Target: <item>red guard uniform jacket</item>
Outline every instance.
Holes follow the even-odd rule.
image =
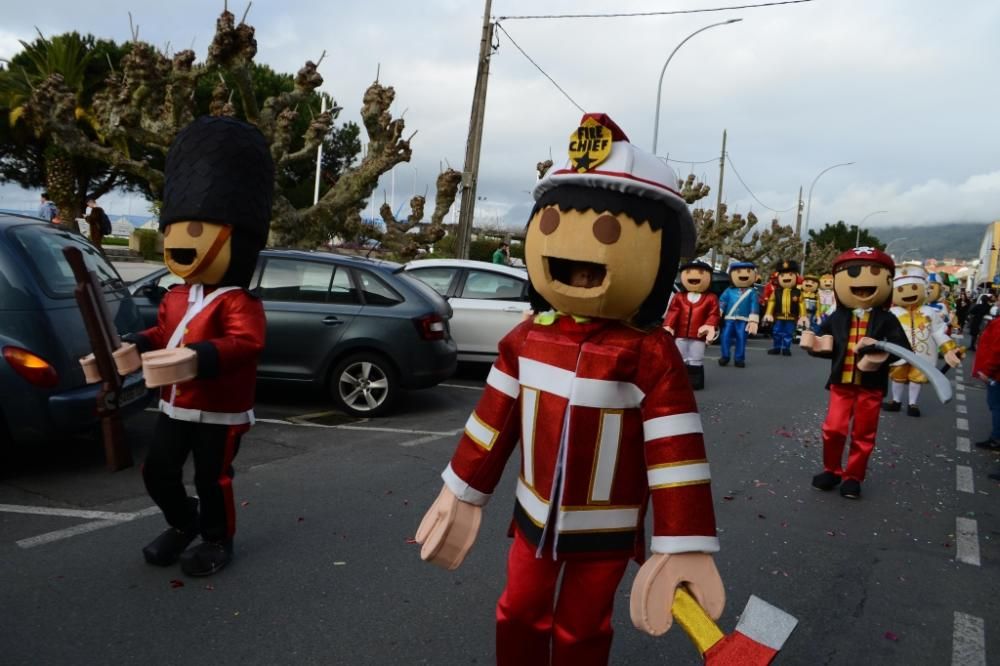
[[[663,325],[672,329],[676,338],[698,338],[698,329],[703,326],[708,325],[718,329],[720,324],[720,309],[718,296],[711,292],[703,292],[697,302],[692,303],[689,299],[689,293],[677,293],[671,300]]]
[[[241,288],[235,288],[216,295],[188,324],[179,345],[194,349],[198,354],[198,378],[161,389],[160,409],[167,415],[179,420],[234,425],[253,422],[257,361],[264,344],[266,319],[261,301]],[[144,350],[165,348],[188,309],[191,286],[184,284],[170,289],[161,302],[156,326],[142,332],[139,347]],[[205,291],[206,302],[216,290],[208,286]]]
[[[549,326],[526,320],[500,341],[498,359],[490,371],[484,393],[469,420],[451,463],[442,475],[446,484],[461,500],[482,506],[487,502],[519,440],[522,446],[514,520],[526,537],[543,551],[568,557],[645,556],[641,529],[649,496],[654,510],[652,552],[716,552],[718,548],[702,426],[685,368],[674,344],[661,328],[645,333],[605,319],[579,323],[571,317],[560,317]]]

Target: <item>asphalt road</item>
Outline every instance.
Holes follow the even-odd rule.
[[[502,588],[515,472],[511,467],[487,510],[478,543],[460,570],[448,573],[422,563],[411,539],[422,514],[440,489],[440,476],[482,385],[484,371],[468,371],[442,386],[406,396],[397,414],[374,422],[352,421],[329,411],[324,395],[263,386],[257,411],[262,420],[245,438],[237,463],[238,549],[232,566],[211,579],[186,579],[178,569],[146,566],[139,551],[163,526],[143,491],[138,467],[111,475],[103,470],[99,445],[82,439],[18,453],[0,468],[0,664],[492,664],[494,606]],[[755,340],[746,369],[707,367],[708,389],[697,394],[706,432],[722,549],[717,559],[729,598],[720,625],[729,632],[752,593],[796,616],[800,622],[776,664],[983,664],[1000,652],[997,562],[1000,558],[999,486],[984,475],[1000,457],[967,446],[987,433],[985,393],[966,371],[956,379],[962,398],[941,406],[928,389],[921,398],[924,417],[884,414],[862,501],[810,489],[810,477],[820,469],[819,427],[825,412],[827,363],[797,353],[791,358],[764,356],[765,340]],[[699,664],[691,642],[678,627],[657,640],[638,633],[628,621],[628,592],[637,567],[632,565],[617,595],[613,664]],[[156,415],[151,412],[128,423],[128,435],[139,461]]]

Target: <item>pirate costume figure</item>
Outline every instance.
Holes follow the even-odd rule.
[[[746,340],[748,335],[756,335],[758,329],[760,308],[754,284],[757,278],[756,267],[752,262],[732,262],[729,268],[730,285],[719,298],[720,312],[723,317],[723,325],[720,346],[721,355],[718,362],[720,366],[727,366],[732,355],[735,359],[735,366],[741,368],[745,367]]]
[[[888,365],[896,359],[885,352],[858,355],[857,350],[876,341],[887,341],[908,348],[906,337],[897,319],[883,308],[892,293],[893,260],[881,250],[868,247],[858,247],[840,254],[834,262],[834,288],[838,306],[821,325],[819,336],[807,330],[802,335],[800,346],[814,356],[832,359],[831,373],[826,385],[830,395],[827,415],[822,427],[824,471],[813,477],[812,486],[828,492],[840,484],[841,495],[855,500],[860,497],[869,457],[874,449],[881,403],[887,387]],[[846,469],[842,464],[843,451],[849,434],[851,439]]]
[[[892,314],[897,317],[908,339],[910,348],[933,364],[937,359],[939,352],[944,355],[946,362],[954,368],[961,362],[956,342],[947,335],[947,327],[939,312],[924,303],[927,296],[927,273],[921,265],[908,263],[897,267],[894,285]],[[921,413],[917,403],[922,386],[928,382],[927,378],[918,368],[901,361],[891,369],[892,389],[892,399],[884,405],[885,411],[896,412],[901,410],[904,392],[907,398],[907,416],[919,417]]]
[[[817,333],[820,321],[818,297],[819,279],[814,275],[804,275],[801,286],[802,298],[805,306],[806,316],[808,320],[808,329]]]
[[[460,565],[475,540],[482,512],[519,441],[522,447],[505,587],[497,607],[496,647],[498,664],[607,664],[612,636],[611,615],[616,591],[630,558],[644,559],[643,525],[647,504],[652,500],[652,555],[640,569],[630,597],[633,624],[655,636],[667,631],[677,582],[688,581],[699,602],[713,617],[721,613],[725,594],[711,554],[718,550],[702,427],[684,364],[661,319],[681,255],[692,255],[696,231],[672,170],[659,159],[636,148],[606,114],[587,114],[570,138],[570,162],[545,174],[533,190],[536,203],[528,225],[524,250],[537,317],[518,325],[499,344],[499,356],[487,379],[487,386],[443,475],[444,487],[417,530],[422,558],[451,570]]]
[[[664,323],[664,328],[673,335],[686,367],[694,390],[703,390],[705,380],[703,363],[706,344],[714,341],[718,333],[720,320],[719,303],[718,297],[710,291],[712,272],[711,266],[705,262],[694,261],[680,266],[681,282],[687,292],[675,294],[670,303]]]
[[[764,322],[773,322],[772,333],[773,347],[766,352],[770,355],[778,355],[791,356],[790,350],[797,324],[804,329],[809,325],[801,289],[797,287],[799,267],[795,260],[786,260],[779,263],[776,269],[778,276],[778,286],[769,297],[764,318]]]
[[[254,422],[253,410],[257,361],[264,344],[266,317],[260,300],[247,291],[260,249],[265,245],[270,224],[274,169],[266,140],[257,128],[231,118],[202,116],[180,131],[167,154],[160,229],[164,235],[164,262],[170,271],[185,280],[162,296],[156,325],[136,335],[134,341],[141,352],[147,385],[161,387],[160,416],[142,473],[150,498],[161,508],[169,528],[142,550],[150,564],[166,566],[180,560],[183,572],[193,576],[209,575],[225,567],[232,557],[235,514],[232,488],[233,462],[242,437]],[[193,455],[197,499],[188,496],[181,476],[187,455]],[[200,534],[203,540],[195,547],[186,548]]]

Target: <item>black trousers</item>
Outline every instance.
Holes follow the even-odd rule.
[[[238,450],[241,437],[249,428],[249,424],[233,426],[190,422],[173,419],[161,413],[158,419],[152,443],[141,471],[148,494],[162,511],[168,524],[175,528],[186,531],[199,531],[205,540],[220,542],[230,541],[235,531],[235,509],[231,483],[234,473],[232,462]],[[189,498],[183,482],[183,467],[190,452],[193,456],[198,505]]]

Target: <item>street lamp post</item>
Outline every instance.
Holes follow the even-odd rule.
[[[808,234],[811,209],[811,200],[814,186],[821,176],[832,169],[844,166],[854,165],[854,162],[850,162],[832,165],[819,172],[810,185],[807,204],[804,231],[802,257],[802,266],[805,271],[805,265]]]
[[[689,35],[677,45],[669,55],[663,66],[659,78],[656,102],[652,151],[655,155],[657,149],[658,137],[658,129],[660,113],[662,85],[666,69],[675,53],[689,40],[696,35],[711,28],[730,24],[742,21],[741,17],[708,25],[697,30]]]
[[[888,211],[884,210],[878,210],[865,215],[859,223],[856,228],[856,237],[855,248],[859,245],[860,241],[859,240],[861,227],[867,219],[874,215],[888,213]]]
[[[893,244],[900,241],[907,240],[907,237],[899,237],[893,239],[886,244],[884,251],[885,253],[890,255],[890,257],[893,256],[889,252],[889,247]]]

